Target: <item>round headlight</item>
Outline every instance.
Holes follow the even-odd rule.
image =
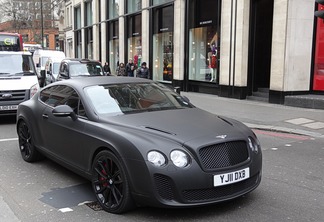
[[[171,152],[170,157],[170,158],[174,165],[180,168],[186,167],[189,163],[189,156],[184,152],[179,150],[175,150]]]
[[[259,148],[260,146],[259,141],[257,141],[250,137],[248,137],[249,145],[250,149],[255,153],[258,153],[259,152]]]
[[[153,165],[158,166],[162,166],[166,163],[166,159],[165,159],[164,155],[163,155],[160,153],[156,151],[150,151],[147,155],[148,161],[152,163]]]

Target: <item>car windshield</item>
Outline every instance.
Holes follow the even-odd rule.
[[[163,110],[187,108],[193,107],[182,97],[163,85],[156,83],[129,83],[127,84],[103,85],[90,86],[85,88],[85,93],[98,114],[110,114],[115,115],[132,113],[156,111]]]
[[[0,77],[15,76],[31,75],[35,75],[35,69],[33,61],[31,56],[27,55],[17,54],[0,54]]]
[[[98,76],[103,75],[102,67],[98,64],[94,63],[76,63],[70,65],[70,74],[72,77],[79,76]]]

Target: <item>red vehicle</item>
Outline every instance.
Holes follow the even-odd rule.
[[[10,33],[0,32],[0,51],[23,51],[23,42],[22,35],[17,33]]]

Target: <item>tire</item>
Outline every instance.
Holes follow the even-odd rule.
[[[26,162],[34,162],[41,159],[42,155],[38,152],[34,144],[33,138],[30,130],[29,127],[25,121],[20,121],[17,130],[19,142],[19,146],[22,157]]]
[[[135,207],[131,194],[127,177],[124,169],[120,161],[112,152],[108,151],[102,151],[98,153],[94,160],[92,168],[92,186],[96,197],[101,207],[106,211],[110,213],[119,214],[126,212],[130,210]]]

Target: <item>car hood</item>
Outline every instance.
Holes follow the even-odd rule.
[[[38,80],[36,75],[32,75],[34,76],[23,76],[5,77],[0,77],[0,90],[24,90],[29,89],[36,84],[38,84]]]
[[[163,111],[148,112],[136,114],[131,114],[113,117],[115,124],[122,125],[132,128],[135,130],[142,130],[175,140],[182,144],[186,143],[196,147],[203,144],[214,143],[224,140],[242,139],[244,135],[242,132],[248,128],[237,121],[227,118],[218,116],[202,110],[198,108],[188,108],[186,109],[182,109]]]

